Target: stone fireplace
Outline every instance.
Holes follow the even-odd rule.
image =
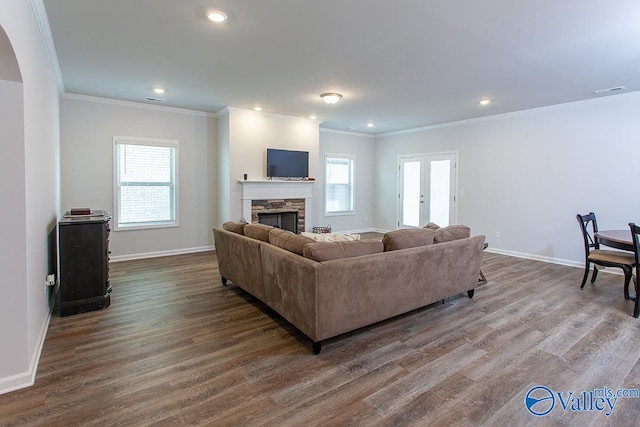
[[[258,199],[251,202],[252,214],[251,222],[256,224],[256,222],[273,226],[291,231],[295,233],[305,230],[305,199],[276,199],[262,200]]]
[[[242,216],[247,222],[258,223],[260,214],[275,217],[261,222],[271,224],[275,221],[280,221],[280,227],[293,231],[290,226],[282,227],[282,213],[295,213],[297,217],[297,232],[308,231],[312,226],[311,221],[306,221],[307,213],[312,212],[313,181],[240,181],[242,188],[241,200],[242,206]]]

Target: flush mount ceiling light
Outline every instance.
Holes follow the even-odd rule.
[[[368,124],[367,122],[367,127],[371,128],[374,127],[374,123],[370,122]]]
[[[258,106],[256,106],[255,105],[254,110],[258,112],[262,111],[262,107]]]
[[[157,94],[162,94],[166,91],[162,88],[156,87],[158,88],[154,88],[153,91],[154,92]]]
[[[493,101],[490,99],[482,99],[478,101],[479,104],[485,106],[483,105],[487,105],[491,103]]]
[[[309,119],[314,120],[318,119],[316,118],[318,117],[314,115],[310,115],[309,118]]]
[[[221,23],[227,20],[228,16],[223,12],[219,10],[209,10],[211,11],[207,11],[207,17],[212,21],[217,23]]]
[[[325,93],[320,95],[320,96],[324,101],[326,103],[330,105],[333,104],[337,103],[342,97],[342,95],[338,93]]]

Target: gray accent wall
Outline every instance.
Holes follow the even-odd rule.
[[[334,232],[346,232],[369,231],[373,227],[374,221],[373,209],[374,205],[374,161],[375,143],[372,135],[321,129],[320,134],[320,151],[319,155],[320,165],[318,173],[318,193],[317,214],[319,218],[317,225],[324,226],[330,224]],[[325,215],[325,173],[324,160],[326,154],[345,154],[355,156],[354,191],[354,213],[346,215]]]
[[[136,257],[167,255],[207,249],[211,249],[212,240],[211,223],[212,214],[211,194],[215,195],[215,188],[211,187],[212,181],[210,167],[216,142],[209,140],[216,131],[207,129],[212,123],[205,113],[166,108],[156,108],[152,106],[80,96],[65,95],[61,101],[61,155],[62,159],[61,180],[62,195],[61,202],[63,212],[75,207],[86,207],[114,212],[113,136],[123,136],[179,140],[179,176],[178,205],[179,225],[174,227],[116,231],[112,232],[110,244],[113,258],[118,260]]]
[[[378,136],[375,143],[375,228],[394,229],[396,221],[397,179],[397,159],[399,155],[459,150],[459,222],[470,226],[474,234],[486,234],[490,249],[508,254],[578,266],[582,265],[584,257],[582,239],[575,216],[579,213],[596,212],[601,229],[626,229],[629,221],[640,222],[640,197],[635,189],[638,179],[637,161],[640,157],[640,92],[626,94],[500,115]]]

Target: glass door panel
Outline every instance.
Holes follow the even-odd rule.
[[[450,225],[451,199],[451,188],[450,184],[451,176],[451,159],[444,160],[432,160],[430,163],[431,174],[430,172],[430,184],[429,215],[428,220],[437,224],[443,227]]]
[[[401,222],[403,227],[415,227],[419,226],[422,214],[421,209],[422,198],[421,183],[421,177],[422,163],[420,160],[416,161],[411,160],[403,163],[402,174],[403,181],[402,214],[402,218]]]

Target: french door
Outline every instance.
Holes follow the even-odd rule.
[[[398,228],[422,227],[429,222],[433,222],[443,227],[457,222],[457,200],[456,196],[457,182],[457,153],[443,153],[411,156],[400,156],[399,163]]]

